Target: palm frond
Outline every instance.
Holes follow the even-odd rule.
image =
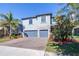
[[[13,20],[13,16],[11,12],[7,13],[7,17],[10,18],[6,20],[9,22],[11,22]]]
[[[13,29],[16,29],[19,25],[20,23],[18,19],[15,19],[11,21],[11,25]]]
[[[8,20],[8,19],[7,15],[1,14],[0,13],[0,17],[1,17]]]
[[[69,10],[70,9],[66,9],[68,8],[68,4],[62,8],[58,11],[57,10],[57,14],[60,14]]]
[[[74,9],[79,9],[79,3],[69,3],[69,7],[70,6]]]

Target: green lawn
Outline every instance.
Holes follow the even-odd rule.
[[[53,42],[48,42],[46,49],[46,51],[50,52],[54,52],[57,51],[53,48],[56,46],[53,46]]]
[[[73,35],[74,39],[79,39],[79,36],[74,36]]]
[[[11,40],[9,37],[3,37],[5,38],[0,38],[0,43],[3,42]]]
[[[55,52],[59,55],[65,55],[63,56],[68,55],[75,56],[79,56],[79,43],[64,44],[62,45],[56,44],[52,42],[48,42],[46,49],[46,51],[51,52]]]
[[[16,36],[12,36],[11,39],[9,39],[11,38],[7,36],[7,37],[0,38],[0,43],[3,42],[10,41],[8,40],[16,39],[21,38],[21,36],[17,36],[16,38]]]

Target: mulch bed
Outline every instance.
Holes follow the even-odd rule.
[[[62,45],[63,44],[68,44],[75,43],[79,43],[79,40],[73,39],[65,39],[61,40],[55,39],[54,38],[53,43]]]

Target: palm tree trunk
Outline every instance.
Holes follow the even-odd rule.
[[[11,31],[11,26],[10,24],[10,29],[9,36],[11,39],[12,29]]]
[[[4,36],[6,36],[6,30],[4,26],[3,30],[4,28]]]

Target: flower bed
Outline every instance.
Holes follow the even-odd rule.
[[[61,45],[64,44],[76,43],[79,43],[79,40],[78,39],[74,39],[66,38],[61,40],[59,39],[60,40],[56,39],[52,40],[56,43]]]

